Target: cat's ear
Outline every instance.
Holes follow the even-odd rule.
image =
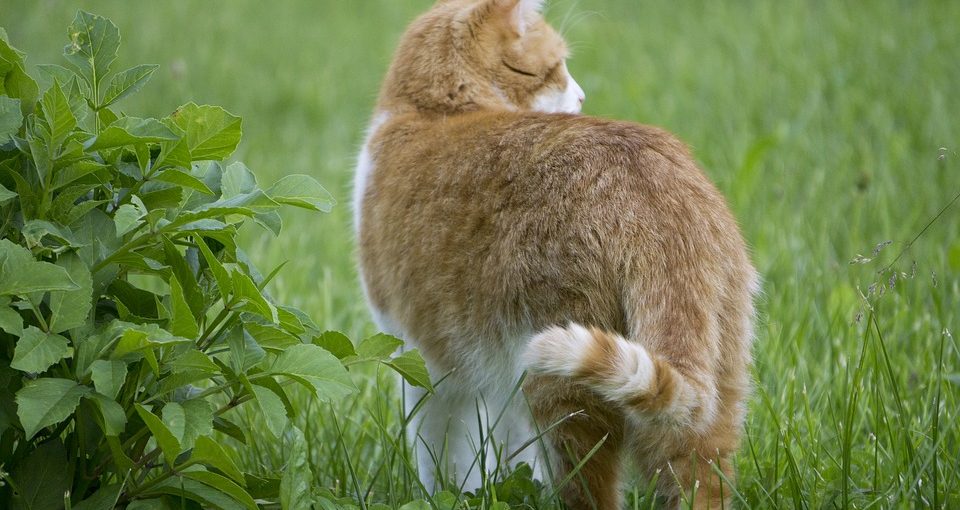
[[[505,3],[515,4],[511,6],[510,20],[513,28],[518,35],[523,36],[532,20],[542,12],[544,0],[509,0]]]
[[[486,0],[488,12],[495,13],[500,16],[505,20],[511,30],[518,36],[523,36],[530,25],[536,17],[542,11],[544,0]]]

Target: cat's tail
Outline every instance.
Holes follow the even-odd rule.
[[[534,336],[528,345],[523,358],[528,371],[533,374],[545,374],[565,378],[588,387],[604,399],[623,408],[627,414],[639,419],[671,422],[679,426],[696,427],[709,421],[715,410],[715,399],[696,382],[665,360],[651,353],[643,346],[617,335],[594,328],[587,328],[575,323],[565,327],[552,327]]]

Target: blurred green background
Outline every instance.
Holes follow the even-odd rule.
[[[960,211],[950,208],[926,231],[923,227],[960,192],[960,28],[960,1],[729,1],[549,0],[548,18],[563,32],[575,53],[568,67],[588,94],[584,113],[665,126],[684,139],[730,201],[765,279],[755,353],[757,386],[740,466],[740,490],[747,506],[888,506],[960,503],[960,468],[957,464],[960,351],[948,330],[957,328],[960,261]],[[311,173],[341,202],[325,217],[288,210],[280,238],[254,230],[244,232],[251,253],[264,269],[289,260],[270,292],[311,314],[320,325],[357,338],[373,332],[355,278],[349,198],[354,160],[393,48],[406,24],[433,2],[425,0],[327,0],[319,1],[185,0],[157,2],[53,0],[2,0],[0,19],[14,45],[28,53],[28,64],[60,63],[67,27],[78,7],[109,17],[120,27],[123,40],[118,66],[157,62],[162,67],[145,90],[120,105],[122,110],[140,116],[164,116],[186,101],[221,105],[244,118],[244,140],[237,154],[266,185],[289,173]],[[361,485],[381,488],[383,445],[365,435],[365,412],[382,404],[379,385],[371,385],[360,400],[332,410],[354,424],[349,451],[370,461],[357,476]],[[316,448],[318,484],[344,491],[340,449]],[[850,405],[851,364],[862,359],[865,373],[860,400]],[[889,272],[877,274],[920,232],[924,233],[896,263],[893,289]],[[309,416],[318,444],[331,433],[322,416]],[[254,460],[269,470],[282,461],[263,453]],[[877,321],[871,329],[861,293],[870,299]],[[873,255],[874,246],[888,239],[894,244]],[[850,265],[858,253],[875,261]]]

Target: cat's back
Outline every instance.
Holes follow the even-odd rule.
[[[657,127],[578,115],[500,112],[481,112],[439,119],[425,119],[414,116],[403,116],[386,121],[371,140],[370,155],[373,162],[371,188],[374,201],[368,204],[370,211],[417,197],[421,214],[429,214],[445,204],[458,207],[471,204],[498,209],[524,206],[526,214],[542,208],[557,211],[579,208],[585,201],[602,199],[633,202],[642,198],[635,206],[649,209],[651,201],[675,202],[691,192],[707,200],[687,205],[709,207],[722,199],[693,161],[686,147],[670,133]],[[389,194],[377,193],[377,189],[390,190]]]
[[[492,324],[531,322],[531,327],[575,319],[621,331],[620,281],[627,265],[664,268],[695,256],[703,260],[746,259],[735,224],[719,194],[693,162],[685,146],[667,132],[654,127],[575,115],[501,112],[489,112],[426,120],[413,115],[389,120],[377,132],[369,145],[373,169],[363,203],[360,253],[374,304],[384,309],[405,300],[401,315],[415,310],[447,310],[459,323]],[[442,317],[428,316],[404,322],[436,330]],[[549,315],[529,317],[532,309]]]

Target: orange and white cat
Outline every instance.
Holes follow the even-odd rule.
[[[631,463],[647,478],[659,474],[658,489],[672,507],[691,500],[698,509],[729,503],[733,455],[738,447],[748,393],[754,295],[758,281],[737,226],[721,195],[700,171],[683,143],[659,128],[578,115],[585,95],[566,69],[566,44],[541,16],[537,0],[443,0],[409,26],[388,72],[356,171],[354,206],[363,286],[377,325],[421,350],[435,377],[447,375],[414,419],[420,474],[429,488],[448,475],[471,489],[481,484],[480,469],[489,470],[544,429],[543,448],[530,447],[513,456],[562,481],[592,450],[596,450],[561,492],[569,508],[618,509],[624,464]],[[509,398],[524,370],[527,374],[521,398]],[[423,394],[410,389],[406,404],[411,408]]]

